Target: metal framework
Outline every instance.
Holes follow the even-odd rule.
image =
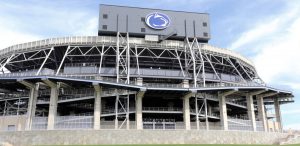
[[[144,128],[155,129],[203,129],[208,130],[212,129],[219,130],[247,130],[256,129],[262,132],[266,126],[266,115],[264,106],[268,104],[274,104],[274,97],[276,93],[276,102],[283,104],[293,101],[291,92],[279,90],[266,86],[257,74],[255,68],[251,62],[238,54],[230,51],[198,42],[197,38],[187,38],[183,41],[165,40],[160,43],[146,41],[142,38],[129,37],[129,33],[119,33],[114,37],[101,36],[89,37],[70,37],[46,40],[14,46],[0,51],[0,78],[1,92],[0,108],[3,117],[10,115],[26,115],[29,121],[29,128],[33,130],[42,129],[79,129],[140,129]],[[247,104],[254,104],[258,107],[252,112],[258,119],[248,118]],[[250,95],[255,97],[255,103],[247,103],[246,98]],[[32,86],[39,84],[38,90]],[[95,91],[94,86],[99,87],[99,91]],[[278,110],[279,105],[277,104],[277,117],[279,117]],[[250,124],[257,123],[255,128]],[[48,86],[49,82],[56,86]],[[257,95],[257,90],[263,91]]]

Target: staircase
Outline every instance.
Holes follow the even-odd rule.
[[[285,138],[279,139],[279,141],[275,144],[282,145],[297,144],[299,144],[300,142],[300,131],[294,131]]]

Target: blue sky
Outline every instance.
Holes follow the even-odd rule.
[[[209,44],[223,48],[227,48],[236,51],[249,58],[253,61],[261,78],[268,84],[285,89],[292,90],[295,96],[295,103],[282,106],[283,123],[286,129],[291,128],[300,129],[300,104],[299,100],[300,94],[300,36],[300,0],[203,0],[83,0],[42,0],[0,0],[0,49],[18,43],[54,37],[80,35],[97,35],[98,16],[99,4],[108,4],[132,6],[176,10],[198,12],[206,12],[210,14],[212,38]]]

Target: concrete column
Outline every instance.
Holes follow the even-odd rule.
[[[39,84],[35,84],[24,80],[18,80],[18,82],[22,84],[28,88],[30,90],[29,97],[27,112],[27,117],[26,121],[25,130],[31,130],[32,122],[32,121],[35,116],[36,109],[36,105],[38,94]],[[20,127],[19,125],[18,127]]]
[[[218,94],[219,103],[220,115],[221,125],[223,128],[223,130],[228,130],[228,120],[227,113],[226,100],[226,96],[230,95],[238,91],[238,89],[233,89],[235,90],[226,91],[222,93],[220,91]]]
[[[182,98],[183,100],[183,118],[185,126],[185,127],[186,130],[190,130],[191,129],[190,120],[190,104],[189,100],[191,96],[192,97],[194,94],[195,93],[190,93],[186,95]]]
[[[119,128],[118,123],[118,109],[119,111],[118,107],[119,103],[118,104],[119,100],[119,94],[117,88],[116,90],[116,94],[117,92],[115,103],[115,129],[118,129]]]
[[[34,86],[30,88],[30,92],[28,105],[27,112],[27,117],[25,130],[31,130],[33,118],[35,117],[36,108],[36,104],[38,95],[38,92],[39,84],[35,84]]]
[[[125,110],[127,110],[126,115],[126,129],[129,130],[130,128],[130,121],[129,117],[130,109],[130,98],[129,97],[131,96],[127,95],[127,104],[126,102],[127,106],[126,104],[127,109]]]
[[[145,91],[141,91],[137,93],[136,98],[136,108],[135,106],[136,110],[136,126],[137,130],[141,130],[143,129],[143,125],[142,110],[142,98],[144,97]]]
[[[251,122],[253,131],[256,131],[256,122],[254,110],[253,99],[253,95],[248,95],[246,96],[247,104],[247,110],[249,119]]]
[[[267,133],[267,123],[266,118],[264,105],[263,98],[262,96],[257,96],[257,101],[258,113],[258,117],[260,121],[262,121],[265,133],[266,131]]]
[[[219,103],[220,115],[221,125],[223,129],[224,130],[228,130],[228,122],[227,113],[226,100],[226,96],[219,95],[218,97],[219,99]]]
[[[198,102],[197,94],[195,96],[195,106],[196,120],[196,125],[198,131],[200,129],[199,116]]]
[[[101,114],[101,96],[102,88],[97,84],[98,85],[93,85],[95,89],[95,94],[94,109],[94,129],[96,130],[100,129],[100,124],[101,126],[100,122]]]
[[[55,125],[55,120],[57,113],[57,103],[58,99],[59,87],[60,84],[57,84],[47,79],[42,79],[43,82],[50,87],[51,92],[50,93],[50,102],[49,106],[48,119],[47,130],[53,130]]]
[[[57,109],[58,93],[58,87],[51,87],[50,100],[49,108],[48,121],[47,130],[53,130],[55,125],[55,120],[57,113]]]
[[[279,128],[278,126],[280,132],[281,130],[282,132],[283,127],[282,129],[282,122],[281,115],[280,104],[278,98],[275,97],[274,101],[274,105],[276,118],[276,123],[277,121]]]

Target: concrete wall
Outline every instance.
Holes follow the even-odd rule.
[[[14,131],[21,130],[25,130],[26,118],[26,116],[1,116],[0,119],[0,130],[2,131],[6,131],[10,130]],[[14,129],[11,128],[15,127],[14,128]],[[9,127],[10,125],[10,129]]]
[[[289,134],[281,133],[275,133],[253,132],[231,131],[204,131],[188,130],[190,131],[182,130],[123,130],[63,130],[54,130],[50,131],[26,131],[4,132],[0,132],[0,142],[6,142],[10,143],[15,146],[19,146],[44,145],[55,145],[88,144],[215,144],[219,143],[226,144],[271,144],[278,143],[278,139],[284,138]]]

